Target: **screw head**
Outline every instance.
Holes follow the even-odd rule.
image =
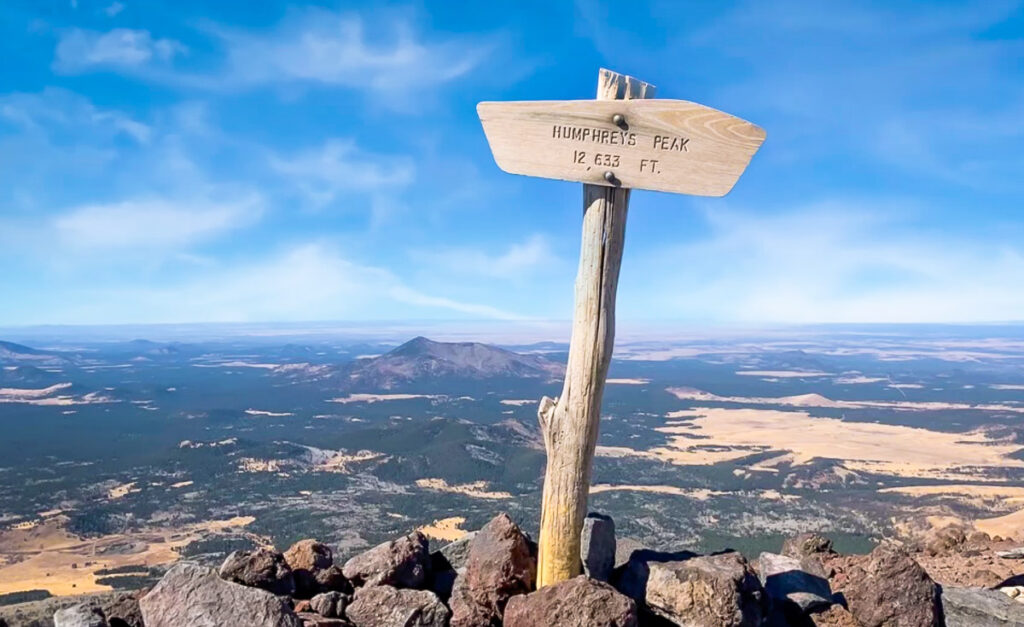
[[[606,181],[614,185],[618,186],[618,181],[613,171],[604,171],[603,177]]]
[[[625,128],[626,126],[626,122],[625,117],[621,114],[617,113],[612,116],[612,122],[617,126]]]

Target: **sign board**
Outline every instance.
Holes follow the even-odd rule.
[[[682,100],[638,99],[634,100],[605,100],[482,102],[476,108],[497,166],[508,173],[610,186],[707,196],[723,196],[729,192],[765,139],[765,131],[753,124],[709,107]]]

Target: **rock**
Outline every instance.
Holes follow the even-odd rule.
[[[509,599],[504,612],[504,627],[531,627],[545,625],[564,627],[636,627],[638,623],[635,601],[618,592],[610,585],[582,575],[525,595],[514,596]]]
[[[426,581],[430,563],[429,542],[419,530],[408,535],[379,545],[348,560],[342,568],[343,575],[356,586],[366,586],[385,585],[400,588],[420,588]]]
[[[925,549],[928,554],[934,556],[947,554],[956,551],[959,547],[965,543],[967,538],[964,529],[954,526],[949,526],[940,529],[931,534],[927,542]]]
[[[225,625],[245,625],[249,627],[301,627],[301,621],[283,600],[264,590],[244,586],[223,580],[215,570],[187,562],[182,562],[171,568],[154,588],[139,601],[145,627],[219,627]]]
[[[297,591],[292,570],[281,553],[270,548],[260,548],[252,551],[235,551],[226,558],[219,571],[220,577],[228,581],[263,589],[276,595],[293,595]]]
[[[340,592],[334,591],[316,595],[309,601],[309,605],[312,610],[323,617],[332,618],[339,618],[344,616],[345,609],[351,600],[351,597]]]
[[[1024,627],[1024,605],[1010,598],[998,591],[977,588],[943,587],[941,594],[941,603],[947,627],[1003,627],[1007,626]]]
[[[645,550],[644,544],[634,538],[626,537],[617,538],[615,554],[614,569],[619,569],[624,566],[629,562],[630,558],[635,551]]]
[[[324,617],[314,612],[304,612],[297,614],[304,627],[351,627],[351,623],[345,619]]]
[[[357,627],[447,627],[451,613],[434,593],[428,591],[399,589],[389,585],[362,587],[356,591],[354,599],[346,610],[346,617]]]
[[[110,627],[145,627],[138,599],[147,591],[140,591],[135,593],[120,593],[114,595],[103,603],[102,607]]]
[[[471,543],[478,532],[474,531],[468,533],[461,538],[446,545],[432,555],[440,554],[444,559],[449,569],[453,570],[457,570],[464,567],[469,554]]]
[[[529,593],[532,589],[536,578],[536,558],[531,552],[528,539],[511,519],[504,513],[497,516],[481,529],[472,543],[464,574],[456,578],[450,602],[452,613],[451,627],[475,627],[500,624],[507,600],[514,595]]]
[[[764,613],[762,588],[743,556],[733,552],[700,557],[688,552],[669,554],[650,551],[636,551],[618,579],[619,590],[636,600],[648,610],[674,624],[696,627],[751,627],[760,624]]]
[[[869,555],[854,558],[851,566],[844,572],[841,585],[834,586],[843,596],[851,613],[864,627],[921,626],[940,625],[939,589],[923,568],[902,549],[886,544],[877,546]]]
[[[102,609],[94,605],[87,603],[83,603],[59,610],[55,613],[53,618],[55,627],[109,627]]]
[[[589,513],[585,519],[581,535],[581,544],[580,551],[584,574],[594,579],[607,582],[610,578],[615,565],[616,549],[615,526],[612,518],[598,513]]]
[[[809,619],[811,623],[815,627],[860,627],[860,625],[849,611],[841,605],[835,604],[826,610],[810,614]]]
[[[1024,547],[1019,547],[1013,549],[998,551],[995,552],[996,556],[1006,559],[1024,559]]]
[[[301,598],[309,598],[319,593],[334,590],[347,591],[347,583],[340,569],[334,565],[332,550],[326,545],[311,539],[306,539],[293,544],[284,554],[285,561],[292,571],[295,584],[295,595]]]
[[[832,605],[832,594],[826,578],[804,571],[798,558],[770,553],[762,553],[758,559],[759,577],[767,597],[787,614],[801,614],[820,609],[827,608]]]
[[[799,559],[820,554],[834,554],[832,542],[826,537],[816,533],[803,533],[784,541],[781,551],[782,555]]]

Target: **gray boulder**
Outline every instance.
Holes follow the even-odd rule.
[[[108,627],[105,615],[101,609],[93,604],[83,603],[56,611],[53,618],[55,627]]]
[[[245,625],[249,627],[302,627],[302,623],[285,601],[264,590],[244,586],[221,579],[215,570],[183,561],[171,568],[154,588],[138,601],[146,627],[221,627],[227,625]]]
[[[616,547],[615,526],[612,518],[598,513],[590,513],[584,520],[584,524],[581,533],[581,558],[584,573],[594,579],[606,582],[610,580],[616,559]]]
[[[944,587],[941,592],[941,601],[946,627],[1024,627],[1024,604],[1017,602],[1000,591],[978,588]]]
[[[296,591],[294,576],[284,557],[280,552],[267,548],[261,548],[251,551],[235,551],[226,558],[219,571],[220,577],[228,581],[263,589],[276,595],[293,595]]]
[[[696,556],[673,561],[664,557],[684,554],[661,554],[651,551],[636,551],[619,579],[619,589],[645,607],[650,612],[672,624],[690,627],[752,627],[760,625],[764,614],[762,589],[758,580],[743,557],[734,552],[705,556]]]
[[[472,541],[478,532],[474,531],[468,533],[461,538],[446,545],[434,554],[439,553],[444,559],[449,569],[457,570],[463,567],[468,559],[470,549]]]
[[[823,577],[804,571],[799,560],[793,557],[769,553],[762,553],[758,561],[760,581],[770,601],[785,612],[800,614],[828,608],[832,605],[832,596],[828,581]]]
[[[343,617],[347,606],[351,601],[351,597],[340,592],[334,591],[332,592],[322,593],[313,597],[309,602],[311,609],[321,616],[329,618],[339,618]]]
[[[581,575],[575,578],[552,585],[526,595],[513,596],[509,599],[504,612],[504,627],[533,627],[537,626],[582,627],[636,627],[638,623],[635,601],[618,592],[609,585]]]
[[[352,602],[346,610],[347,619],[357,627],[447,627],[451,614],[438,597],[429,591],[421,590],[400,589],[389,586],[371,586],[358,589]]]
[[[348,560],[341,569],[344,575],[354,586],[368,586],[385,585],[400,588],[418,588],[423,586],[426,581],[430,564],[429,542],[420,531],[415,531],[406,536],[383,543]]]

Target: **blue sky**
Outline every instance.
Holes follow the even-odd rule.
[[[600,66],[656,83],[659,97],[693,100],[750,120],[767,130],[767,141],[731,194],[718,200],[638,191],[632,198],[619,294],[619,320],[706,323],[981,321],[1024,319],[1024,2],[664,2],[324,3],[13,0],[0,10],[0,325],[239,321],[448,319],[564,319],[570,316],[581,212],[581,185],[505,175],[494,164],[475,113],[477,101],[592,98]]]

